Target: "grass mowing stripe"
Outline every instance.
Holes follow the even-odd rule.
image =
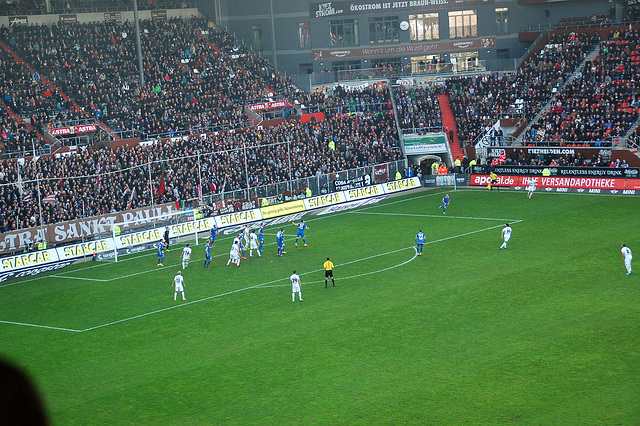
[[[492,221],[514,222],[517,220],[515,219],[491,218],[481,217],[455,216],[451,215],[443,215],[421,214],[395,213],[375,212],[354,211],[349,213],[354,214],[380,215],[391,216],[421,217],[434,218],[438,217],[442,218],[453,219],[483,220]]]

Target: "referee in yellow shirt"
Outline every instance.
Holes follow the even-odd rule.
[[[335,283],[333,275],[334,264],[331,262],[329,257],[328,256],[326,262],[324,262],[325,276],[325,288],[327,288],[328,282],[328,277],[331,277],[333,287],[335,287]]]

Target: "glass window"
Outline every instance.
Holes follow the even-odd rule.
[[[253,45],[254,49],[258,51],[262,51],[263,49],[263,44],[262,29],[260,25],[253,25],[252,30]]]
[[[442,66],[442,60],[440,55],[431,55],[417,56],[411,57],[411,66],[412,74],[421,74],[438,72],[440,66]]]
[[[331,46],[342,46],[359,45],[358,19],[349,19],[347,20],[330,21],[330,28]]]
[[[439,40],[439,24],[438,20],[439,18],[437,13],[430,13],[426,14],[409,15],[410,31],[411,42],[421,41]]]
[[[508,8],[495,8],[496,16],[496,34],[508,34]]]
[[[370,27],[370,44],[399,42],[399,18],[397,17],[383,17],[371,18],[369,19]]]
[[[302,49],[311,49],[310,26],[310,22],[299,22],[299,47]]]
[[[467,71],[476,70],[480,69],[480,63],[478,59],[478,51],[472,52],[459,52],[450,54],[450,60],[452,64],[454,72],[460,72]]]
[[[449,19],[449,30],[451,39],[469,37],[477,37],[477,10],[466,10],[464,11],[454,11],[448,13]]]

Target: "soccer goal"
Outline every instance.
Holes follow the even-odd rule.
[[[129,220],[114,223],[109,226],[109,233],[102,238],[112,237],[114,243],[112,250],[99,256],[96,260],[105,260],[118,262],[119,256],[155,249],[168,230],[169,234],[169,246],[179,242],[192,242],[198,245],[198,223],[197,210],[191,209],[148,217],[134,217]]]
[[[451,173],[453,174],[450,174],[436,175],[435,179],[436,181],[436,186],[452,186],[454,190],[457,190],[457,183],[456,174]]]

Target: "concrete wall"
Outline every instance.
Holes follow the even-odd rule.
[[[222,15],[220,20],[225,27],[248,45],[253,45],[253,33],[254,25],[262,30],[262,55],[273,62],[273,50],[271,34],[271,22],[270,1],[273,1],[273,15],[276,34],[276,49],[278,65],[293,74],[299,74],[301,64],[312,63],[316,72],[320,70],[319,61],[314,61],[312,50],[300,48],[298,37],[298,27],[300,22],[310,22],[311,49],[330,49],[329,30],[331,17],[317,18],[311,16],[311,4],[324,3],[319,0],[221,0]],[[518,32],[530,27],[539,28],[557,24],[563,17],[589,17],[593,14],[603,13],[607,15],[614,4],[604,0],[557,1],[537,4],[519,4],[518,0],[494,0],[484,4],[438,9],[441,40],[449,40],[447,11],[453,10],[474,9],[478,11],[478,37],[496,37],[496,45],[488,49],[481,49],[478,58],[495,61],[499,50],[513,58],[520,58],[530,43],[518,41]],[[402,11],[386,13],[361,14],[348,16],[359,20],[359,48],[369,46],[369,17],[398,16],[400,21],[408,19],[409,14],[429,12],[429,8],[425,7],[423,11]],[[499,7],[509,7],[509,33],[505,35],[496,35],[495,10]],[[411,45],[409,31],[401,31],[399,35],[399,43],[392,45]],[[203,4],[200,9],[211,8],[212,0],[202,0]],[[355,4],[363,4],[364,0],[351,0]],[[362,68],[368,68],[363,59],[361,64]]]

